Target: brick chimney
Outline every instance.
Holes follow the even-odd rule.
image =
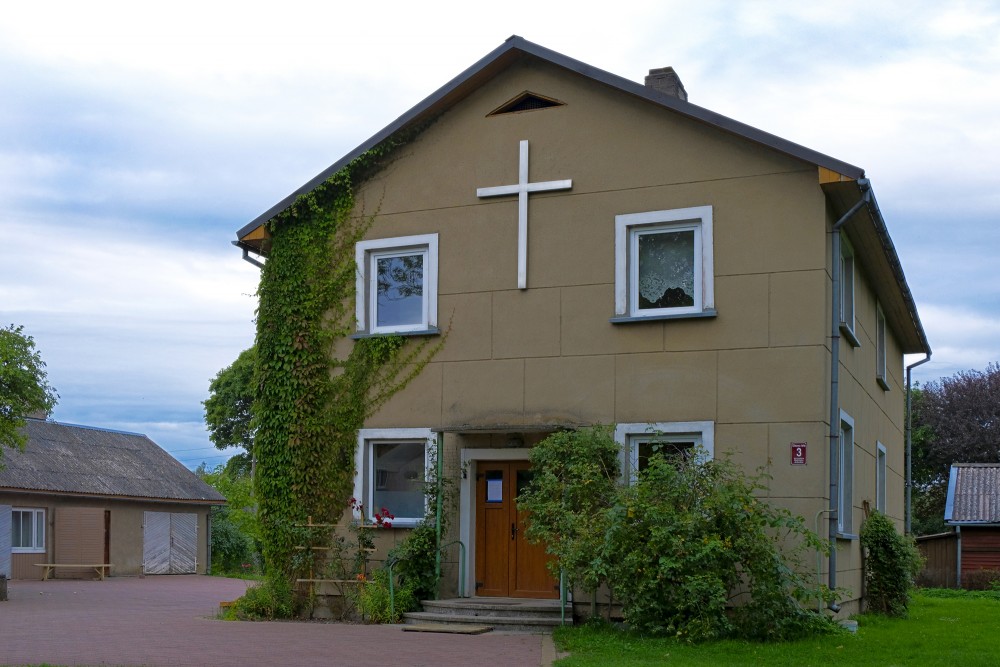
[[[685,88],[673,68],[669,67],[650,69],[648,74],[645,79],[646,86],[665,94],[687,101],[688,97]]]

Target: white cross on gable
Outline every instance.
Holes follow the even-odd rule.
[[[532,183],[528,183],[528,140],[520,140],[519,174],[518,184],[481,188],[477,188],[477,196],[481,198],[518,194],[518,289],[526,289],[528,200],[528,194],[534,192],[570,189],[572,185],[572,179]]]

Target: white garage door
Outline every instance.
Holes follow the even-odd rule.
[[[144,512],[144,554],[143,571],[147,574],[196,574],[197,560],[197,513],[188,513]]]

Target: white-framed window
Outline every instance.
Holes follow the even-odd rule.
[[[876,381],[883,390],[889,390],[887,371],[887,355],[886,346],[887,342],[886,333],[886,319],[882,308],[880,304],[876,302]]]
[[[391,428],[387,429],[360,429],[355,461],[354,496],[364,505],[365,521],[372,521],[374,512],[385,508],[396,518],[392,520],[393,526],[414,526],[426,516],[426,500],[425,487],[435,435],[431,430],[424,428]],[[360,518],[360,514],[355,511],[355,518]]]
[[[615,429],[615,439],[621,447],[621,459],[623,475],[632,482],[644,468],[650,456],[658,454],[687,457],[699,450],[709,459],[714,458],[714,421],[694,421],[692,422],[663,422],[619,423]]]
[[[876,455],[876,493],[875,504],[878,511],[884,514],[886,511],[886,474],[887,470],[886,463],[886,448],[881,442],[877,442]]]
[[[841,255],[840,259],[841,269],[840,296],[840,327],[845,336],[853,347],[859,347],[860,343],[856,334],[855,287],[855,262],[853,248],[845,235],[841,234]]]
[[[11,543],[13,553],[45,553],[45,525],[46,510],[41,508],[16,508],[12,508]]]
[[[615,317],[637,318],[689,316],[714,312],[713,218],[711,205],[687,208],[618,215],[615,220]]]
[[[853,505],[854,457],[855,444],[854,439],[854,419],[841,410],[839,474],[838,479],[839,490],[838,525],[839,532],[845,535],[850,535],[853,531]]]
[[[430,331],[437,325],[438,234],[428,234],[363,241],[356,243],[356,317],[358,331],[369,333],[401,333]]]

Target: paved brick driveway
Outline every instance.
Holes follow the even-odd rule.
[[[67,580],[9,582],[9,601],[0,603],[0,665],[19,665],[46,662],[58,665],[98,665],[164,667],[205,666],[215,667],[290,666],[428,666],[488,665],[492,667],[545,665],[554,657],[550,640],[547,636],[491,633],[473,636],[401,632],[400,627],[319,623],[264,623],[214,621],[219,601],[235,599],[244,591],[244,581],[192,575],[137,578],[111,578],[103,582]]]

